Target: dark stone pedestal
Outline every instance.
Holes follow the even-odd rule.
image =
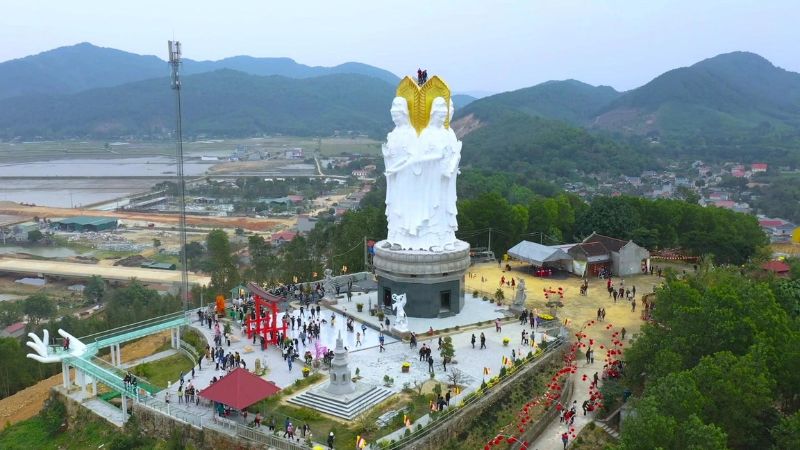
[[[440,252],[393,250],[383,247],[384,241],[376,243],[373,261],[378,281],[378,301],[382,306],[391,307],[391,295],[405,293],[407,297],[405,312],[408,317],[427,318],[447,317],[459,313],[464,305],[464,276],[470,264],[469,247],[467,243],[459,241],[452,250]]]

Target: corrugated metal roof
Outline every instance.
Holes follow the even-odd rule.
[[[572,257],[561,249],[540,244],[528,241],[522,241],[508,250],[508,254],[513,257],[519,259],[539,265],[541,265],[546,262],[554,262],[562,260],[572,260]]]

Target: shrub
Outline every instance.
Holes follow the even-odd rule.
[[[494,299],[498,302],[496,303],[501,303],[503,299],[504,301],[505,296],[503,290],[500,288],[499,288],[495,291],[494,295]]]
[[[607,413],[618,407],[622,401],[625,388],[618,380],[611,378],[604,381],[600,387],[600,391],[603,397],[602,410]]]
[[[66,424],[66,418],[67,414],[65,405],[58,399],[51,398],[47,400],[44,408],[39,413],[42,425],[48,435],[53,436],[63,430],[62,426]]]
[[[474,290],[472,296],[473,294],[473,298],[477,298],[479,295],[479,294],[478,290]]]

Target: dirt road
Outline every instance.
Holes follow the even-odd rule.
[[[28,220],[36,216],[43,218],[61,218],[81,215],[88,216],[112,217],[127,220],[174,225],[178,224],[179,219],[177,215],[153,213],[108,211],[101,211],[77,208],[62,208],[42,206],[25,206],[12,202],[0,201],[0,215],[20,217],[20,220]],[[293,220],[255,218],[245,217],[232,217],[198,216],[188,215],[187,220],[187,225],[192,226],[233,228],[240,228],[253,231],[266,231],[271,230],[281,225],[291,225]]]
[[[8,423],[13,424],[31,418],[40,411],[44,402],[49,396],[50,389],[61,383],[61,372],[0,401],[0,427]],[[123,362],[146,357],[156,352],[169,337],[167,332],[146,337],[139,341],[123,346],[121,351]]]

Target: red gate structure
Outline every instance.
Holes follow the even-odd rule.
[[[254,336],[259,336],[263,338],[266,347],[269,342],[275,345],[279,345],[279,332],[286,336],[287,326],[287,322],[283,321],[279,324],[277,316],[278,312],[278,302],[282,301],[282,298],[268,292],[256,284],[251,282],[247,285],[254,298],[254,314],[248,314],[245,323],[245,327],[248,339],[253,339]],[[266,312],[262,315],[262,311]]]

